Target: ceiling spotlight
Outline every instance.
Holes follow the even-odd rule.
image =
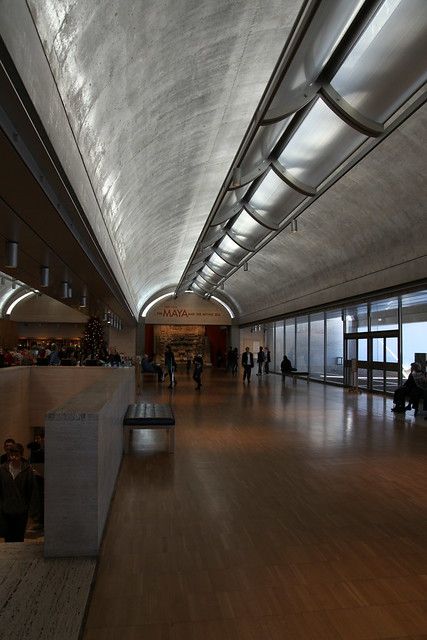
[[[246,273],[249,269],[248,263],[246,261],[244,264],[244,270]]]
[[[297,233],[298,231],[298,224],[296,219],[293,219],[291,223],[291,233]]]
[[[72,288],[70,285],[68,288],[68,297],[69,299],[72,298]]]
[[[18,243],[13,241],[6,241],[6,262],[5,266],[9,268],[16,268],[18,263]]]
[[[40,286],[43,287],[48,287],[49,285],[49,267],[45,266],[41,266],[40,279]]]
[[[68,282],[64,281],[62,282],[61,283],[61,298],[64,299],[68,298]]]

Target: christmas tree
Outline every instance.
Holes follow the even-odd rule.
[[[105,360],[107,351],[102,324],[98,317],[92,317],[88,320],[81,342],[81,346],[84,359],[100,360]]]

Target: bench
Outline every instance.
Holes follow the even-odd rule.
[[[166,429],[168,436],[168,452],[173,454],[175,446],[175,419],[172,409],[169,405],[146,403],[142,402],[129,405],[123,420],[124,432],[124,441],[123,445],[124,453],[128,453],[129,449],[131,433],[132,429]]]
[[[303,371],[289,371],[291,372],[286,372],[283,376],[283,380],[285,380],[285,376],[289,376],[291,377],[293,381],[293,385],[296,385],[297,378],[305,378],[308,385],[309,379],[309,372]]]

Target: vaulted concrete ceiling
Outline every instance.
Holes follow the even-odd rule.
[[[2,36],[102,250],[135,316],[155,294],[176,287],[187,265],[301,7],[320,3],[299,0],[178,0],[111,0],[102,3],[83,0],[1,0]],[[240,269],[226,281],[224,296],[233,302],[242,320],[249,321],[426,276],[425,235],[425,112],[421,108],[300,216],[298,233],[291,235],[285,230],[251,259],[249,273]],[[401,237],[409,238],[409,248],[398,242]]]

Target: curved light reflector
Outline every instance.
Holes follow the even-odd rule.
[[[305,196],[288,185],[271,169],[266,175],[252,196],[249,202],[254,208],[260,216],[271,222],[278,224],[290,214],[305,198]]]
[[[251,245],[255,246],[262,240],[268,236],[271,231],[260,224],[244,210],[238,217],[229,230],[235,234],[236,240],[241,242],[245,246]]]
[[[224,257],[225,260],[230,260],[231,264],[236,264],[240,263],[243,258],[247,255],[247,251],[241,247],[228,236],[225,236],[218,245],[218,249]]]
[[[205,279],[206,280],[214,285],[216,285],[224,278],[222,277],[217,274],[206,264],[200,272]]]
[[[270,106],[265,120],[272,120],[294,112],[306,104],[314,95],[318,88],[316,84],[318,77],[333,54],[355,16],[363,4],[364,0],[322,0],[314,16],[298,49],[295,54]]]
[[[219,274],[224,275],[222,276],[227,276],[229,272],[234,268],[219,256],[219,255],[214,252],[209,259],[207,263],[208,266],[211,266],[212,270]]]
[[[427,5],[425,0],[386,0],[376,13],[373,18],[356,43],[331,81],[333,88],[354,108],[364,116],[383,124],[427,79],[425,62],[427,58]]]
[[[141,317],[146,317],[147,314],[150,309],[159,302],[164,299],[169,297],[173,297],[174,293],[172,292],[170,293],[164,294],[160,296],[151,302],[145,307],[141,313]]]
[[[321,98],[317,98],[292,136],[279,157],[279,162],[298,180],[315,188],[320,184],[349,156],[366,140],[367,136],[357,131],[346,123],[328,107]]]

